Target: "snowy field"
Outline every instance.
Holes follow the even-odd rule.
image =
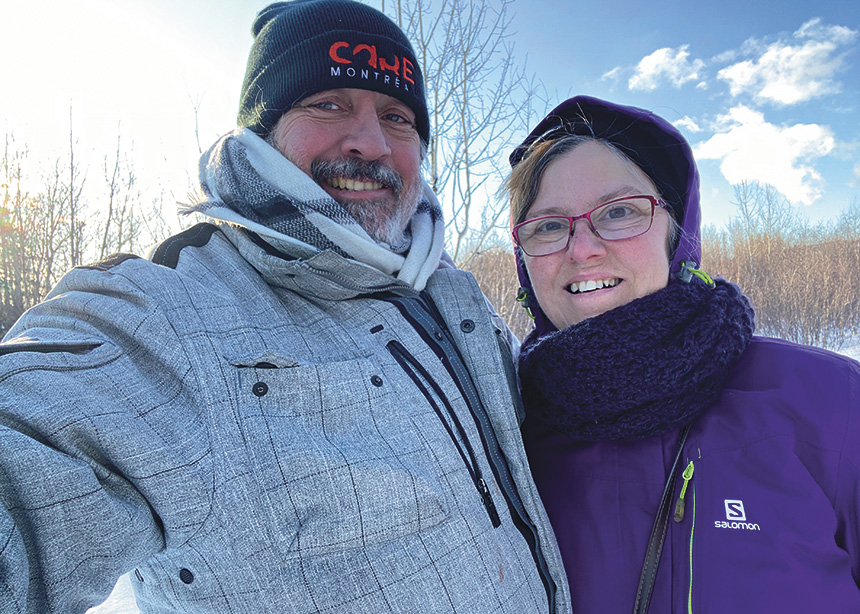
[[[139,610],[136,604],[129,575],[127,574],[120,578],[108,599],[101,605],[95,608],[88,609],[88,614],[139,614]]]
[[[848,356],[856,360],[860,360],[860,339],[855,340],[847,342],[839,352],[844,355]]]
[[[140,614],[136,604],[129,576],[126,574],[120,578],[114,590],[106,601],[100,606],[89,610],[87,614]],[[840,353],[860,361],[860,340],[846,344],[839,352]]]

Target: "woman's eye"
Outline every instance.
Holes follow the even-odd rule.
[[[558,220],[548,220],[538,225],[535,230],[535,234],[539,234],[550,233],[558,232],[562,230],[564,225]]]
[[[633,207],[625,204],[614,205],[605,212],[604,217],[611,220],[616,220],[623,219],[633,213]]]

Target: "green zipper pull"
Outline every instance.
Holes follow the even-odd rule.
[[[681,491],[679,499],[677,502],[674,513],[674,522],[681,522],[684,517],[685,503],[684,499],[688,485],[693,476],[694,468],[693,461],[690,461],[688,465],[685,469],[682,475],[684,482]]]

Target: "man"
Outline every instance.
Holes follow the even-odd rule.
[[[437,203],[419,175],[429,132],[421,71],[405,35],[380,12],[350,0],[298,0],[270,6],[259,14],[240,104],[239,129],[218,141],[201,160],[202,201],[192,209],[211,218],[161,244],[149,261],[129,256],[74,270],[11,330],[0,354],[0,612],[81,612],[103,600],[119,575],[129,571],[142,612],[567,612],[570,602],[553,536],[536,493],[520,442],[507,331],[496,325],[471,275],[440,264],[443,228]]]

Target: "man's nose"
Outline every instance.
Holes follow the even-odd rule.
[[[386,136],[375,108],[362,106],[354,111],[353,115],[348,122],[346,135],[342,142],[342,154],[349,156],[357,156],[366,160],[378,160],[390,155],[391,151]]]

